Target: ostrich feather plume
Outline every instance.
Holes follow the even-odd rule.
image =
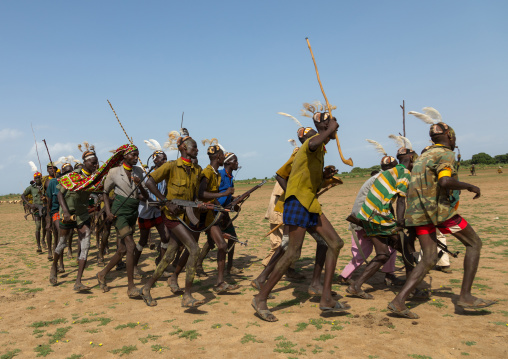
[[[426,107],[421,110],[427,115],[430,116],[430,117],[438,122],[442,122],[442,117],[440,113],[435,109],[431,107]]]
[[[144,140],[145,144],[153,151],[162,151],[162,148],[159,142],[154,139],[150,139],[147,141],[148,140]]]
[[[405,147],[404,145],[404,141],[400,138],[401,137],[393,134],[390,134],[388,137],[394,141],[399,148],[401,147]]]
[[[429,125],[435,124],[435,121],[429,115],[420,113],[413,111],[411,111],[407,114],[413,115],[427,124],[431,124]]]
[[[217,138],[214,138],[210,139],[204,139],[201,141],[204,147],[205,146],[207,145],[207,144],[211,146],[214,145],[218,145],[219,143]]]
[[[386,156],[387,156],[387,154],[385,150],[381,144],[376,141],[368,139],[365,140],[375,147],[376,151]]]
[[[391,134],[388,137],[395,141],[396,145],[400,148],[400,147],[409,148],[411,151],[412,149],[412,145],[410,141],[405,137]]]
[[[403,147],[408,148],[411,150],[413,150],[413,148],[411,142],[406,137],[402,136],[398,136],[402,141],[404,143]]]
[[[297,119],[293,116],[289,114],[281,112],[278,112],[279,115],[285,116],[291,118],[296,124],[299,128],[304,126],[299,122],[299,120]]]

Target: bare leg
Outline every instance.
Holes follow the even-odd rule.
[[[477,298],[471,295],[471,289],[478,267],[480,258],[480,254],[482,246],[482,241],[471,226],[468,224],[464,229],[452,235],[461,241],[466,247],[466,252],[463,264],[464,268],[464,272],[460,295],[459,301],[468,304],[473,304]]]
[[[78,245],[79,249],[78,264],[78,269],[76,283],[74,289],[77,290],[89,290],[90,288],[83,285],[81,281],[83,272],[86,265],[89,248],[90,248],[91,234],[90,226],[86,223],[82,228],[78,229]]]
[[[68,229],[60,229],[59,234],[59,240],[54,252],[52,266],[50,272],[50,278],[49,280],[52,285],[56,285],[57,283],[57,264],[59,260],[62,256],[63,255],[63,251],[66,245],[67,238],[70,234],[70,230]]]
[[[41,243],[41,221],[40,217],[36,216],[35,217],[35,225],[36,223],[35,235],[37,246],[37,252],[40,253],[42,252]]]
[[[257,311],[261,311],[268,310],[267,303],[267,298],[274,287],[280,280],[289,267],[294,262],[300,257],[302,244],[305,236],[306,230],[305,228],[294,226],[289,226],[289,245],[282,257],[278,262],[270,276],[257,295],[253,296]],[[269,314],[265,319],[269,321],[276,321],[277,319],[273,314]]]
[[[69,236],[68,237],[68,251],[67,255],[69,259],[71,259],[73,258],[72,251],[72,241],[74,234],[74,229],[72,229]]]
[[[347,291],[351,294],[366,299],[373,299],[373,296],[369,294],[364,292],[361,287],[371,277],[389,260],[390,256],[390,248],[377,237],[370,237],[376,251],[376,255],[373,259],[368,265],[358,279],[348,287]]]
[[[403,311],[406,310],[405,302],[409,295],[424,278],[425,276],[436,263],[438,259],[437,253],[436,232],[430,234],[426,234],[418,236],[423,253],[423,256],[421,260],[412,271],[401,290],[390,304],[392,306],[399,311]]]
[[[191,289],[195,274],[195,269],[199,248],[194,236],[181,224],[172,229],[172,232],[184,245],[188,254],[187,265],[185,288],[185,292],[182,299],[182,306],[197,306],[203,303],[202,301],[198,301],[192,297]],[[157,280],[163,273],[173,259],[179,246],[178,242],[171,238],[169,243],[169,247],[150,280],[143,286],[143,298],[148,305],[156,305],[156,302],[152,300],[150,293],[150,289]]]
[[[212,226],[209,231],[210,235],[218,249],[217,258],[218,271],[217,282],[217,286],[224,282],[224,277],[225,261],[226,255],[227,245],[223,237],[219,226]]]
[[[315,228],[318,233],[326,243],[328,248],[326,253],[323,289],[323,293],[321,297],[320,304],[321,307],[325,307],[334,308],[337,304],[335,300],[332,298],[331,291],[332,282],[336,267],[337,259],[341,249],[344,245],[344,243],[324,214],[322,214],[319,218],[317,226]]]

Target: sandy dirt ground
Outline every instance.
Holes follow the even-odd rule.
[[[346,297],[345,287],[334,284],[334,289],[352,306],[350,312],[334,315],[320,315],[318,298],[309,297],[307,290],[313,266],[314,240],[308,236],[297,267],[308,279],[295,283],[283,278],[274,291],[276,298],[268,303],[280,321],[273,323],[264,322],[256,316],[250,304],[255,290],[248,284],[262,269],[261,261],[269,250],[269,240],[263,237],[269,227],[264,215],[273,184],[266,184],[246,202],[236,224],[239,238],[250,241],[248,247],[237,247],[235,266],[244,269],[243,275],[228,278],[242,286],[235,294],[215,295],[212,290],[216,274],[215,251],[205,262],[205,269],[211,277],[195,281],[195,297],[205,299],[207,303],[198,310],[183,310],[180,297],[171,293],[164,280],[159,281],[151,293],[160,305],[150,308],[140,300],[127,299],[126,290],[126,271],[113,271],[108,278],[112,290],[103,294],[97,286],[88,293],[75,293],[72,289],[76,274],[76,260],[65,259],[67,272],[59,278],[60,286],[52,287],[48,281],[50,266],[45,254],[35,253],[34,222],[24,220],[21,205],[2,204],[0,210],[0,358],[48,356],[58,358],[158,357],[177,358],[255,358],[262,357],[285,358],[316,357],[360,358],[480,358],[508,358],[508,278],[508,241],[505,234],[507,226],[508,177],[491,171],[478,171],[476,178],[464,175],[462,179],[482,187],[482,198],[473,202],[471,193],[462,193],[459,212],[470,222],[483,240],[482,257],[472,293],[483,298],[501,300],[498,304],[481,311],[465,311],[456,306],[462,275],[463,246],[457,240],[449,239],[450,248],[461,252],[458,259],[452,259],[452,274],[432,271],[421,286],[434,289],[430,301],[408,303],[421,318],[416,321],[394,317],[385,309],[397,290],[384,286],[382,273],[377,274],[363,287],[375,296],[375,300],[365,300]],[[350,211],[357,192],[366,177],[347,178],[344,185],[334,188],[322,197],[324,211],[346,244],[340,255],[336,276],[350,259],[351,237],[344,219]],[[93,246],[84,275],[84,284],[96,285],[95,275],[97,273],[95,239],[91,239]],[[153,271],[156,252],[146,249],[139,266],[148,275]],[[396,275],[405,276],[399,259]],[[237,193],[241,193],[250,186],[237,186]]]

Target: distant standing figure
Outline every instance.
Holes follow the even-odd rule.
[[[475,166],[473,163],[470,170],[472,176],[476,176],[476,171]]]
[[[502,168],[500,165],[497,170],[498,174],[502,174],[503,173]]]

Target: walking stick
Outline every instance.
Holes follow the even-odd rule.
[[[308,37],[306,39],[311,55],[315,68],[316,73],[318,82],[319,84],[326,103],[329,114],[332,116],[331,111],[331,107],[329,103],[321,82],[317,66],[312,50]],[[336,131],[335,136],[335,137],[337,144],[338,149],[342,162],[350,166],[353,166],[353,161],[351,158],[347,159],[345,159],[342,153],[337,133]]]
[[[285,224],[283,223],[278,224],[276,227],[275,227],[262,238],[264,238],[268,236],[277,230],[282,226]]]
[[[134,145],[132,138],[129,137],[126,132],[113,107],[110,101],[108,99],[107,101],[111,108],[118,122],[127,138],[131,145]],[[147,173],[141,160],[141,159],[138,158],[139,161],[141,165],[141,167],[145,173],[145,174]]]

